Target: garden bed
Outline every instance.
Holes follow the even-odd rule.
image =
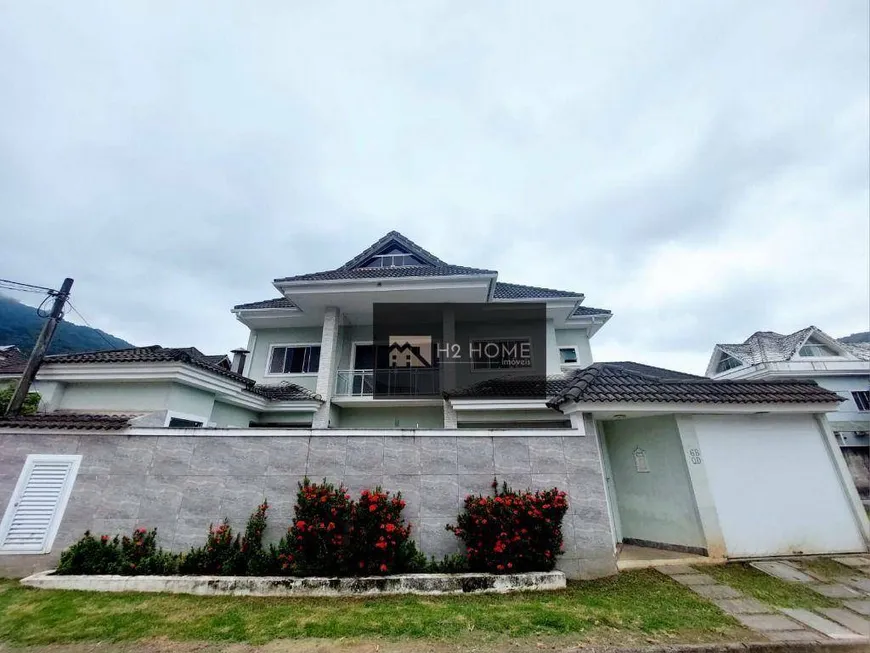
[[[105,592],[156,592],[203,595],[314,597],[414,594],[423,595],[498,593],[525,591],[557,590],[566,588],[566,578],[562,572],[555,571],[512,574],[465,573],[459,574],[407,574],[387,576],[347,577],[322,577],[184,576],[58,575],[52,570],[34,574],[21,580],[22,585],[43,589],[96,591]]]

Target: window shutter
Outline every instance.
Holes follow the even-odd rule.
[[[0,553],[44,553],[50,550],[73,486],[82,456],[42,455],[29,455],[23,469],[0,526]]]

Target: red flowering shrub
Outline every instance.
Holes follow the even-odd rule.
[[[193,548],[183,556],[180,565],[180,573],[185,574],[230,575],[236,574],[239,565],[240,541],[238,535],[234,536],[233,531],[227,519],[225,519],[217,526],[210,524],[206,543],[203,547]]]
[[[353,503],[344,486],[335,487],[325,481],[321,484],[311,483],[307,477],[299,485],[295,509],[295,518],[286,535],[272,552],[281,573],[304,575],[346,575],[350,568],[350,555],[349,538],[352,533],[352,519]]]
[[[457,526],[447,525],[448,529],[465,542],[469,570],[496,573],[511,573],[552,570],[556,557],[562,550],[562,521],[567,509],[566,493],[557,489],[533,492],[515,492],[504,483],[500,492],[495,479],[492,485],[495,496],[487,497],[468,495],[465,499],[464,510],[458,517]]]
[[[401,514],[405,504],[400,492],[393,496],[377,487],[373,490],[362,490],[359,501],[352,508],[352,524],[350,542],[352,566],[352,572],[363,575],[372,574],[387,574],[405,570],[408,556],[412,554],[408,546],[410,526],[405,524]]]

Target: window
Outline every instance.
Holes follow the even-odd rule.
[[[856,405],[859,411],[870,411],[870,391],[853,391],[851,394]]]
[[[578,357],[576,347],[571,346],[571,347],[559,347],[560,361],[563,364],[576,364],[578,361]]]
[[[28,456],[0,526],[0,553],[11,554],[21,554],[46,553],[50,551],[70,495],[82,457],[78,455],[41,455],[33,454]]]
[[[839,355],[836,351],[816,339],[811,337],[805,343],[799,350],[799,355],[805,357],[835,357]]]
[[[471,340],[470,345],[470,355],[472,363],[472,370],[489,370],[518,369],[531,367],[531,344],[528,338],[520,339],[491,339]]]
[[[268,374],[285,374],[318,373],[320,354],[321,347],[317,345],[301,345],[297,346],[276,346],[272,347]]]
[[[722,354],[723,355],[716,367],[716,373],[721,373],[734,368],[742,366],[742,362],[731,356]]]
[[[422,265],[413,255],[401,253],[394,254],[378,255],[374,257],[362,266],[366,268],[379,268],[404,267]]]

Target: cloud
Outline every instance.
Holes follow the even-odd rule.
[[[869,328],[870,143],[870,7],[862,1],[829,3],[768,2],[688,5],[684,2],[552,3],[539,7],[520,2],[323,3],[316,5],[211,3],[125,3],[44,8],[37,3],[7,3],[0,11],[0,217],[0,276],[51,286],[74,276],[74,302],[91,323],[135,343],[196,346],[222,352],[246,342],[246,331],[228,312],[233,304],[273,296],[272,278],[337,267],[390,229],[398,229],[446,261],[500,270],[502,280],[583,291],[590,305],[613,308],[615,316],[592,342],[596,359],[635,359],[701,373],[714,342],[741,340],[759,328],[789,332],[812,323],[836,335]]]

